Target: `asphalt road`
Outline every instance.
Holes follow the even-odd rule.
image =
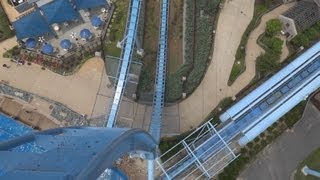
[[[279,137],[275,142],[267,147],[263,152],[259,154],[256,160],[240,174],[239,179],[250,180],[288,180],[293,179],[295,170],[298,164],[308,156],[315,149],[320,146],[320,113],[313,104],[309,102],[306,109],[303,117],[295,126],[291,132],[286,132]]]

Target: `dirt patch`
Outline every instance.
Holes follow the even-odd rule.
[[[183,11],[183,6],[184,0],[173,0],[175,1],[170,1],[170,6],[169,25],[169,29],[168,40],[169,40],[168,44],[169,48],[168,67],[169,73],[172,73],[176,71],[183,63],[183,49],[182,45],[183,37],[183,15],[182,17]]]
[[[19,102],[15,101],[14,99],[5,97],[0,105],[0,110],[6,114],[18,119],[19,121],[32,127],[39,130],[50,129],[58,127],[58,125],[56,124],[50,119],[44,115],[38,112],[37,113],[37,109],[31,108],[24,105]]]
[[[142,159],[136,158],[132,159],[127,156],[123,158],[117,166],[122,170],[123,170],[128,177],[128,179],[136,180],[140,180],[147,179],[147,161]]]

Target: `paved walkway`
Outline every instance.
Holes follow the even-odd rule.
[[[220,14],[216,31],[216,33],[213,57],[211,64],[210,64],[203,80],[199,86],[194,92],[193,94],[179,104],[181,122],[180,123],[180,131],[185,131],[195,127],[214,109],[223,98],[231,95],[229,88],[227,85],[228,78],[234,61],[234,56],[240,41],[242,35],[253,16],[254,4],[254,0],[230,0],[225,2],[225,4]],[[236,92],[240,91],[243,87],[234,88]]]
[[[310,153],[320,146],[320,140],[319,142],[320,132],[320,113],[314,105],[308,102],[305,112],[304,116],[294,127],[292,132],[286,132],[278,138],[277,138],[275,142],[266,148],[259,154],[257,159],[248,167],[243,171],[239,177],[239,179],[248,180],[286,180],[293,179],[295,170],[299,163],[305,159]]]
[[[180,131],[183,132],[195,127],[214,109],[223,98],[235,96],[239,91],[249,84],[255,75],[255,60],[264,51],[256,42],[258,38],[265,30],[266,22],[271,19],[276,18],[281,14],[291,7],[294,3],[282,5],[262,17],[261,22],[255,30],[250,34],[246,50],[246,71],[234,82],[232,86],[227,85],[228,80],[234,61],[236,51],[240,42],[241,37],[247,26],[252,18],[254,6],[254,0],[238,0],[236,1],[226,1],[225,5],[221,12],[218,23],[212,62],[209,66],[206,74],[202,82],[192,95],[179,104],[180,114]],[[284,50],[280,60],[284,60],[288,56],[288,51],[284,44]]]

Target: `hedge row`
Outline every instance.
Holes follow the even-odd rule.
[[[210,60],[209,57],[211,52],[212,44],[212,38],[213,26],[217,11],[220,0],[186,0],[187,6],[185,38],[185,57],[184,55],[185,62],[176,73],[169,75],[167,79],[166,98],[166,102],[173,102],[179,99],[182,93],[187,93],[187,95],[191,94],[201,82],[206,70],[207,65]],[[182,83],[182,78],[184,76],[186,77],[186,81]]]
[[[291,40],[290,43],[295,47],[293,48],[297,49],[301,46],[306,47],[304,48],[311,46],[312,43],[320,38],[320,22],[318,22],[311,27],[300,33]]]

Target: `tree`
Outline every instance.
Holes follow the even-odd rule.
[[[267,35],[272,37],[273,36],[280,32],[281,30],[281,23],[279,19],[272,19],[268,21],[267,20],[266,27],[266,31]]]
[[[279,38],[275,37],[274,37],[272,38],[271,39],[271,46],[269,48],[276,53],[281,53],[283,41]]]
[[[302,34],[299,34],[292,39],[292,43],[297,47],[304,46],[304,47],[308,47],[310,43],[310,41],[306,35]]]

